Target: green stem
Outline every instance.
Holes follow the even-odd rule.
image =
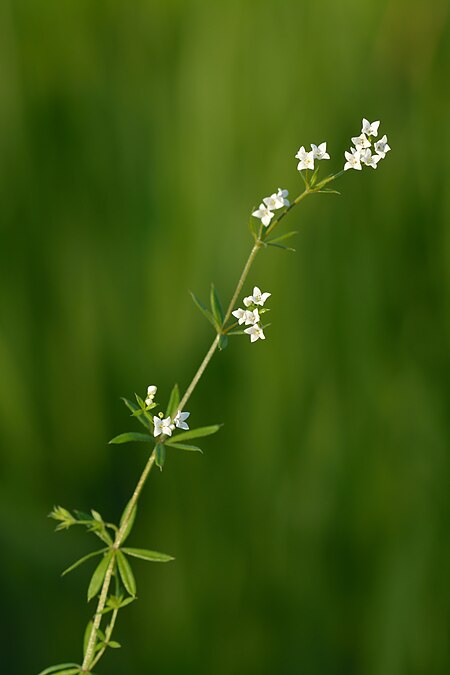
[[[106,572],[95,614],[82,667],[82,672],[88,672],[92,666],[92,660],[94,653],[97,632],[100,626],[102,618],[102,613],[105,607],[109,589],[115,564],[115,556],[113,556]],[[155,451],[153,451],[146,464],[127,507],[121,526],[116,535],[113,547],[114,550],[118,550],[121,544],[133,510],[155,461]]]
[[[225,314],[221,329],[217,334],[194,376],[179,404],[179,408],[181,411],[189,399],[217,349],[221,334],[224,330],[225,325],[229,319],[258,252],[269,234],[291,210],[307,196],[315,192],[344,172],[324,180],[314,188],[307,187],[263,233],[262,227],[246,262]],[[97,632],[100,626],[115,565],[115,556],[113,556],[106,572],[99,599],[82,667],[82,672],[86,673],[99,661],[105,650],[101,649],[98,655],[93,659]],[[148,476],[155,461],[155,451],[154,449],[140,477],[128,506],[120,528],[117,532],[113,547],[114,550],[119,550],[134,507],[137,502]],[[115,619],[111,629],[110,638]]]
[[[119,609],[115,608],[112,613],[111,620],[105,633],[105,637],[104,646],[100,649],[98,653],[92,662],[90,667],[93,668],[99,662],[106,650],[112,634],[117,617]]]

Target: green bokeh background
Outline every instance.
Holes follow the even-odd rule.
[[[125,647],[107,656],[98,671],[114,675],[447,675],[450,671],[449,620],[449,330],[450,166],[449,3],[445,0],[353,0],[313,2],[262,0],[121,2],[4,0],[0,5],[0,446],[2,673],[29,675],[52,663],[79,659],[82,633],[91,611],[84,599],[91,566],[60,579],[60,570],[95,546],[81,531],[56,534],[46,516],[55,502],[70,508],[96,508],[109,519],[118,518],[147,456],[143,446],[107,446],[109,437],[134,427],[118,398],[156,383],[164,399],[175,381],[185,388],[210,342],[211,330],[190,302],[188,288],[205,297],[210,281],[229,299],[251,244],[247,227],[249,210],[279,185],[296,195],[301,188],[294,155],[300,145],[328,140],[331,170],[340,170],[349,138],[359,132],[361,118],[380,119],[393,150],[377,171],[349,172],[339,182],[343,197],[311,197],[284,222],[298,230],[296,256],[277,250],[260,253],[245,291],[255,283],[271,291],[272,323],[265,343],[236,338],[225,352],[216,356],[190,403],[192,425],[225,421],[222,433],[204,442],[205,456],[170,452],[164,472],[151,475],[130,544],[170,552],[178,559],[171,565],[136,564],[140,601],[121,613],[116,637]]]

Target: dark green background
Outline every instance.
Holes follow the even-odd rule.
[[[170,452],[164,472],[151,475],[130,544],[175,554],[174,564],[151,566],[136,560],[140,601],[121,613],[116,636],[125,647],[107,656],[98,671],[107,675],[447,675],[450,671],[449,624],[449,329],[450,165],[449,4],[444,0],[353,0],[312,2],[263,0],[115,2],[88,0],[4,0],[0,5],[0,372],[0,474],[2,673],[29,675],[54,662],[79,660],[82,634],[91,610],[84,600],[90,565],[61,580],[59,571],[95,545],[81,532],[54,534],[46,515],[55,503],[71,508],[96,508],[109,519],[118,518],[147,456],[143,446],[107,446],[111,436],[134,427],[119,399],[154,382],[165,399],[176,380],[185,389],[213,335],[190,301],[188,288],[204,296],[212,279],[228,299],[251,244],[247,226],[249,210],[279,185],[297,195],[301,185],[294,156],[300,145],[327,140],[332,159],[326,169],[340,170],[350,136],[359,133],[361,118],[380,119],[393,150],[377,171],[349,172],[338,183],[343,197],[312,197],[289,216],[289,227],[299,229],[296,255],[274,250],[261,253],[248,282],[271,291],[272,322],[265,344],[236,337],[227,351],[216,356],[188,407],[193,425],[225,421],[221,434],[204,442],[205,456]]]

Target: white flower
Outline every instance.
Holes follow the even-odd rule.
[[[245,333],[250,335],[250,338],[252,343],[260,339],[264,340],[265,336],[263,330],[259,325],[260,324],[255,324],[244,330]]]
[[[314,160],[313,151],[308,152],[307,153],[303,145],[301,147],[295,156],[299,161],[297,168],[300,171],[304,169],[314,169]]]
[[[275,210],[290,205],[289,201],[287,198],[288,194],[288,190],[284,190],[278,187],[278,192],[273,194],[269,197],[264,198],[263,201],[269,210]]]
[[[258,210],[255,211],[251,214],[255,217],[261,219],[263,225],[266,227],[268,226],[274,214],[264,203],[261,203]]]
[[[345,157],[347,161],[344,166],[344,171],[351,169],[362,170],[360,152],[352,147],[351,152],[345,152]]]
[[[244,298],[244,303],[246,307],[250,306],[252,303],[258,305],[263,306],[265,302],[272,294],[267,292],[262,293],[258,287],[254,287],[253,291],[253,295],[248,297]]]
[[[172,422],[170,417],[163,419],[156,416],[153,417],[154,429],[154,437],[157,437],[162,434],[170,436],[172,435]]]
[[[173,421],[176,427],[177,427],[184,430],[188,430],[189,428],[188,424],[184,421],[189,417],[190,413],[188,412],[182,412],[178,410],[178,411]]]
[[[152,404],[157,391],[157,386],[153,385],[149,385],[147,391],[147,396],[145,400],[146,405],[149,406]]]
[[[290,206],[290,202],[287,198],[289,194],[288,190],[284,189],[278,188],[277,197],[278,200],[283,202],[282,206],[288,207]]]
[[[314,144],[311,144],[312,151],[313,155],[313,159],[322,160],[326,159],[330,159],[330,155],[327,153],[326,148],[327,144],[328,143],[324,142],[318,146]]]
[[[367,149],[362,152],[360,157],[360,161],[367,166],[371,166],[373,169],[377,169],[377,163],[382,159],[380,155],[372,155],[371,149]]]
[[[360,134],[362,135],[356,137],[352,137],[351,139],[357,150],[360,150],[365,149],[371,147],[371,142],[369,141],[364,133]]]
[[[374,144],[375,152],[382,158],[386,157],[387,152],[391,150],[391,149],[387,142],[387,137],[385,134],[381,139]]]
[[[232,314],[234,316],[238,319],[238,324],[241,325],[245,322],[247,310],[244,310],[240,308],[238,309],[233,311]]]
[[[256,308],[252,311],[250,310],[246,310],[245,315],[245,325],[252,325],[258,323],[260,320],[259,310]]]
[[[370,123],[367,119],[363,118],[362,123],[362,127],[361,132],[366,135],[369,136],[375,136],[375,138],[378,134],[378,128],[380,124],[380,121],[377,121]]]

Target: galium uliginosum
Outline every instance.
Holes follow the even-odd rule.
[[[121,647],[112,637],[119,611],[136,600],[136,583],[130,562],[135,558],[153,562],[167,562],[173,560],[172,556],[151,550],[126,546],[126,541],[130,535],[136,515],[138,500],[154,463],[163,470],[167,449],[202,452],[192,441],[216,433],[221,426],[217,424],[189,429],[190,414],[184,408],[216,350],[223,350],[227,345],[229,337],[241,334],[247,335],[252,343],[266,339],[264,315],[270,309],[265,305],[272,294],[255,286],[250,294],[243,297],[243,307],[235,307],[256,256],[261,249],[272,247],[293,251],[283,243],[296,233],[291,231],[273,236],[275,229],[292,209],[310,194],[339,194],[328,186],[349,169],[361,170],[365,167],[377,168],[379,163],[390,150],[385,134],[378,140],[379,121],[373,122],[363,119],[360,135],[352,137],[353,147],[345,153],[345,163],[342,171],[319,178],[320,163],[331,159],[327,151],[327,143],[311,144],[309,151],[302,145],[295,156],[298,160],[297,167],[305,188],[291,203],[288,199],[288,190],[279,188],[269,196],[262,199],[259,208],[253,211],[250,223],[253,245],[230,302],[224,312],[216,288],[211,287],[209,308],[193,293],[192,298],[201,312],[212,325],[215,335],[211,345],[185,393],[180,397],[177,384],[173,387],[166,408],[153,415],[160,405],[156,402],[157,386],[149,385],[144,399],[136,393],[134,401],[123,399],[132,416],[144,429],[140,432],[126,432],[112,439],[111,444],[142,442],[148,444],[148,459],[131,498],[125,506],[119,524],[108,522],[94,509],[88,514],[56,506],[49,516],[58,521],[57,530],[67,529],[76,525],[84,527],[102,542],[102,546],[74,563],[64,571],[63,576],[88,560],[96,558],[97,562],[87,590],[88,603],[96,599],[96,608],[92,611],[84,635],[83,658],[81,663],[65,663],[45,669],[39,675],[91,673],[108,649]]]

